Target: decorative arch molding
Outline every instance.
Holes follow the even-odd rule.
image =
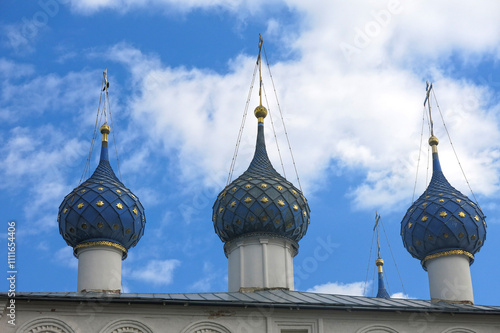
[[[220,324],[208,321],[200,321],[189,325],[180,332],[183,333],[231,333],[227,328]]]
[[[140,322],[135,320],[125,319],[120,319],[110,323],[103,328],[99,333],[153,333],[153,331],[146,325]]]
[[[355,333],[398,333],[398,331],[388,326],[375,324],[376,325],[365,326],[367,327],[362,328]]]
[[[19,333],[75,333],[75,331],[66,323],[58,319],[54,318],[50,318],[44,317],[46,318],[38,318],[26,323],[19,328],[16,332]]]
[[[477,333],[474,330],[466,328],[460,327],[453,327],[455,328],[450,328],[443,331],[442,333]]]

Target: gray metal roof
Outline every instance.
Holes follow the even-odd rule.
[[[16,293],[16,299],[48,301],[86,301],[106,298],[106,302],[115,303],[153,304],[194,305],[267,307],[282,308],[305,309],[353,310],[378,311],[429,312],[485,314],[500,314],[500,306],[487,306],[445,303],[446,302],[433,303],[426,300],[404,299],[386,299],[357,296],[338,295],[282,290],[267,290],[244,293],[240,292],[198,293],[129,293],[117,294],[62,292],[32,292]],[[7,298],[7,293],[0,293],[0,298]]]

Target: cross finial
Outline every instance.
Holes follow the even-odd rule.
[[[426,81],[426,97],[424,101],[424,108],[427,102],[429,112],[429,116],[431,128],[431,136],[434,136],[433,129],[433,124],[431,111],[431,107],[429,98],[431,91],[433,87],[433,84]]]
[[[379,224],[380,216],[377,211],[376,213],[375,220],[376,220],[375,222],[374,231],[376,228],[377,236],[377,241],[378,255],[378,259],[382,258],[381,257],[380,251],[379,234]]]

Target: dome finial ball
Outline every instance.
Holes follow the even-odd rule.
[[[430,146],[436,146],[440,143],[439,142],[438,138],[433,135],[429,138],[429,142],[428,140]]]
[[[254,111],[254,115],[258,118],[265,118],[267,115],[267,110],[264,106],[260,105],[256,107]]]
[[[101,135],[102,134],[109,134],[110,132],[110,126],[106,123],[104,123],[100,128]]]

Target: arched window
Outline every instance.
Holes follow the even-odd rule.
[[[199,322],[191,324],[185,328],[183,329],[181,333],[231,333],[228,329],[224,327],[224,326],[217,323],[206,321],[201,321],[203,322]]]
[[[25,324],[19,328],[18,333],[35,333],[39,332],[50,333],[76,333],[69,325],[62,321],[58,319],[54,318],[39,318],[29,322]]]
[[[132,320],[125,319],[127,320],[117,320],[109,324],[102,329],[99,333],[154,333],[148,326],[138,321]]]
[[[451,328],[447,329],[441,333],[476,333],[475,331],[470,329],[458,327],[454,327],[456,328]]]
[[[377,325],[371,325],[363,328],[357,331],[357,333],[397,333],[399,332],[389,326],[381,325]]]

